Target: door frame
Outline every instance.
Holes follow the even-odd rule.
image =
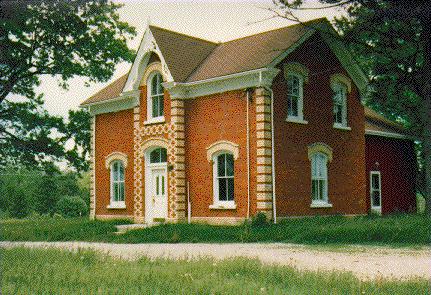
[[[150,224],[154,222],[153,219],[154,218],[152,200],[152,190],[151,192],[152,184],[152,170],[158,170],[163,169],[166,182],[165,194],[166,194],[166,219],[168,218],[168,205],[169,207],[168,198],[168,192],[169,194],[168,183],[167,162],[163,163],[155,163],[151,164],[149,160],[150,159],[149,155],[154,149],[161,148],[166,148],[159,146],[153,146],[155,147],[148,148],[145,152],[145,184],[144,182],[145,187],[144,194],[145,218],[145,222]]]

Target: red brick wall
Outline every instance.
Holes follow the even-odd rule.
[[[382,203],[382,214],[401,212],[411,212],[416,210],[415,180],[416,174],[416,161],[414,147],[414,142],[407,140],[394,139],[368,135],[366,137],[366,168],[367,188],[366,192],[367,208],[370,208],[370,171],[381,171]]]
[[[118,112],[96,115],[95,136],[95,156],[96,194],[96,217],[99,215],[133,215],[133,124],[133,109]],[[128,158],[128,164],[125,170],[125,195],[126,209],[122,210],[116,209],[106,209],[110,202],[110,170],[105,168],[105,158],[113,152],[121,152],[126,154]]]
[[[309,80],[304,87],[304,119],[309,123],[305,125],[285,121],[287,115],[286,84],[282,70],[273,83],[275,118],[275,152],[276,176],[277,216],[286,216],[317,215],[324,214],[363,214],[367,212],[366,201],[363,197],[366,189],[365,170],[364,108],[361,104],[357,88],[352,84],[352,91],[348,95],[348,125],[352,131],[333,129],[333,116],[332,91],[330,85],[330,75],[337,73],[348,75],[329,48],[315,36],[287,57],[286,62],[299,62],[309,70]],[[318,142],[324,142],[333,149],[333,161],[328,164],[328,198],[333,208],[310,208],[311,200],[311,169],[308,157],[308,145]]]
[[[242,91],[233,91],[225,93],[217,94],[185,101],[185,113],[186,123],[185,130],[186,172],[190,187],[190,194],[192,205],[192,217],[245,217],[247,213],[247,178],[246,145],[246,93]],[[213,202],[213,174],[212,165],[207,159],[207,147],[220,140],[227,140],[239,145],[239,156],[234,165],[235,180],[234,185],[235,192],[234,196],[237,206],[237,210],[220,210],[208,209]],[[255,127],[255,103],[250,103],[251,140],[251,150],[256,150]],[[255,193],[256,187],[254,169],[251,169],[251,199],[255,200]],[[256,153],[251,153],[250,163],[253,168],[256,163]],[[255,201],[253,201],[252,208],[256,207]]]

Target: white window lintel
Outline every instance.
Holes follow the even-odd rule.
[[[117,160],[122,162],[124,167],[124,170],[127,166],[128,162],[128,158],[126,154],[121,152],[112,152],[112,153],[105,157],[105,165],[106,169],[110,169],[110,166],[112,162]]]
[[[213,155],[219,152],[224,151],[230,152],[233,156],[236,161],[239,156],[239,145],[229,141],[223,140],[214,143],[207,147],[207,159],[210,163],[213,159]]]

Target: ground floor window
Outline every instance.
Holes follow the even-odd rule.
[[[215,156],[214,163],[215,167],[214,172],[215,193],[216,201],[223,202],[234,201],[234,156],[230,153],[222,153]]]
[[[111,182],[111,204],[114,205],[120,205],[124,204],[125,200],[125,186],[124,169],[124,165],[122,161],[116,160],[111,163],[110,170],[111,178],[110,176]]]
[[[370,174],[370,185],[371,205],[372,209],[377,209],[381,208],[381,175],[380,171],[371,171]]]
[[[328,184],[327,161],[327,156],[322,153],[316,153],[311,157],[312,177],[312,202],[317,203],[328,203]]]

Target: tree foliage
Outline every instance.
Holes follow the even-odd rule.
[[[122,6],[106,0],[69,0],[46,0],[41,1],[0,1],[1,18],[0,24],[0,167],[9,164],[31,166],[44,166],[47,162],[65,160],[80,171],[88,168],[85,158],[89,151],[89,115],[84,111],[70,111],[68,123],[59,117],[52,116],[43,109],[43,96],[35,94],[35,87],[39,85],[41,75],[57,76],[59,85],[67,89],[69,79],[76,76],[88,77],[86,83],[108,81],[112,75],[116,64],[123,61],[131,62],[135,54],[127,46],[127,39],[136,35],[134,28],[119,20],[118,9]],[[72,148],[65,148],[65,144],[68,140]],[[16,99],[12,95],[20,96]]]

